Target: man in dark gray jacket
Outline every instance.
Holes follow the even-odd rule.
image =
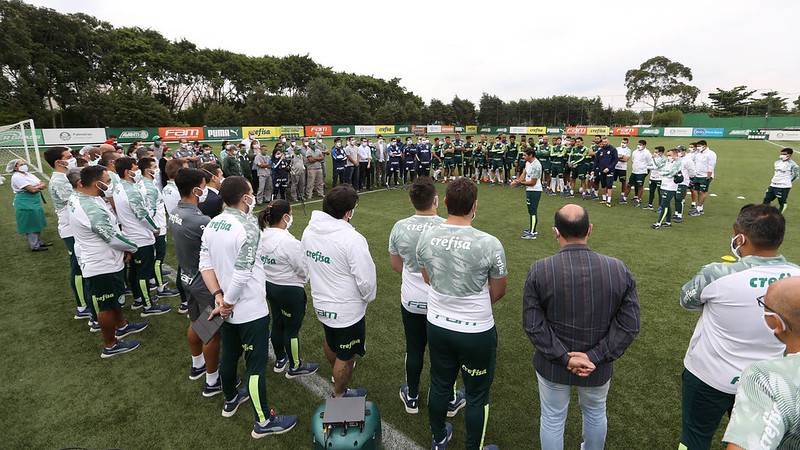
[[[206,307],[214,308],[214,298],[206,287],[199,273],[199,254],[203,232],[205,227],[211,219],[202,213],[198,207],[199,198],[207,196],[206,174],[203,170],[185,168],[178,171],[175,181],[181,197],[180,201],[170,216],[170,226],[179,267],[178,276],[185,290],[188,301],[188,314],[190,321],[207,320],[209,314],[203,314]],[[220,346],[219,333],[204,343],[189,324],[187,335],[192,358],[192,365],[189,376],[189,380],[196,380],[205,375],[205,384],[201,395],[211,397],[223,391],[218,370]]]
[[[536,350],[533,360],[537,374],[541,407],[540,435],[541,447],[545,449],[561,449],[570,395],[571,386],[577,386],[583,417],[583,450],[603,450],[607,430],[606,401],[613,369],[613,361],[620,357],[638,334],[640,323],[638,297],[633,276],[622,261],[591,251],[587,244],[592,229],[587,212],[582,206],[568,204],[556,212],[554,232],[561,248],[558,254],[535,262],[530,270],[523,291],[523,326]]]

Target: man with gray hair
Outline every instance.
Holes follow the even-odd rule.
[[[621,260],[594,252],[587,245],[592,228],[586,208],[569,203],[556,212],[553,230],[561,249],[556,255],[536,261],[529,271],[523,290],[523,323],[525,331],[536,349],[533,360],[538,380],[541,409],[540,442],[543,449],[562,449],[564,445],[564,432],[572,386],[577,387],[583,418],[583,441],[581,448],[585,450],[600,450],[604,448],[607,431],[606,401],[613,371],[613,362],[621,356],[639,332],[640,324],[638,295],[632,274]]]

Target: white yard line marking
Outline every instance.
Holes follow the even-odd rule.
[[[424,450],[418,445],[412,440],[386,420],[382,419],[382,446],[387,449],[396,450]],[[316,374],[294,379],[298,382],[310,392],[322,400],[329,398],[331,391],[331,385],[329,381]],[[162,267],[171,272],[166,278],[174,284],[177,271],[165,263]],[[271,346],[269,349],[269,358],[271,362],[275,360],[275,356]],[[365,194],[380,191],[369,191],[362,194]]]
[[[774,145],[781,148],[785,147],[781,145],[773,142],[769,140],[766,140],[764,141],[770,144]]]

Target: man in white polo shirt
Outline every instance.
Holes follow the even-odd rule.
[[[232,417],[241,404],[252,398],[255,421],[251,436],[257,439],[270,434],[280,434],[290,430],[296,425],[297,416],[278,416],[270,409],[266,394],[266,369],[268,356],[269,314],[266,298],[266,281],[263,266],[255,262],[260,260],[259,249],[260,232],[256,219],[252,214],[256,203],[256,198],[248,181],[242,176],[233,176],[225,179],[219,192],[226,208],[205,226],[202,236],[198,268],[205,284],[214,297],[216,306],[210,316],[221,315],[225,320],[220,329],[222,354],[219,369],[225,400],[222,413],[223,417]],[[237,392],[237,364],[242,355],[245,361],[246,386]]]
[[[680,302],[684,308],[702,311],[684,359],[682,398],[683,417],[680,450],[708,449],[723,415],[732,409],[742,370],[755,362],[783,357],[785,347],[764,324],[763,310],[756,300],[764,294],[771,283],[783,278],[800,276],[800,267],[790,263],[779,253],[785,230],[785,219],[776,208],[766,205],[745,205],[733,225],[732,252],[741,259],[735,263],[714,263],[704,266],[697,275],[683,286]]]
[[[692,180],[692,185],[694,190],[697,194],[697,203],[695,211],[690,212],[690,216],[698,216],[704,214],[704,202],[711,182],[715,175],[715,168],[717,160],[717,156],[715,152],[708,148],[706,140],[701,140],[696,143],[694,156],[695,172],[695,176]]]
[[[322,211],[313,211],[310,221],[302,236],[301,243],[307,262],[314,310],[325,331],[324,352],[332,368],[334,383],[333,397],[366,396],[366,389],[347,389],[355,363],[355,355],[365,355],[365,316],[367,305],[375,299],[377,287],[376,270],[366,239],[350,225],[358,200],[358,195],[352,186],[343,183],[330,190],[323,199]]]

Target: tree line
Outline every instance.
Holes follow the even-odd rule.
[[[680,124],[680,112],[705,111],[721,114],[780,114],[788,112],[787,99],[770,92],[757,99],[743,86],[709,95],[713,105],[695,105],[699,90],[691,84],[691,69],[660,55],[625,73],[629,107],[638,102],[648,105],[652,111],[642,114],[629,109],[613,109],[598,97],[556,96],[508,101],[484,92],[478,105],[456,96],[448,103],[434,98],[428,103],[401,85],[399,77],[386,80],[364,75],[336,71],[316,63],[309,55],[271,56],[249,56],[219,49],[203,49],[186,40],[172,41],[153,30],[134,27],[119,28],[85,14],[63,14],[51,9],[30,6],[19,0],[0,0],[0,124],[31,118],[44,127],[101,127],[190,125],[221,126],[247,124],[411,124],[416,123],[567,126],[580,124],[619,125],[650,123],[663,126]],[[800,97],[794,107],[800,108]]]

